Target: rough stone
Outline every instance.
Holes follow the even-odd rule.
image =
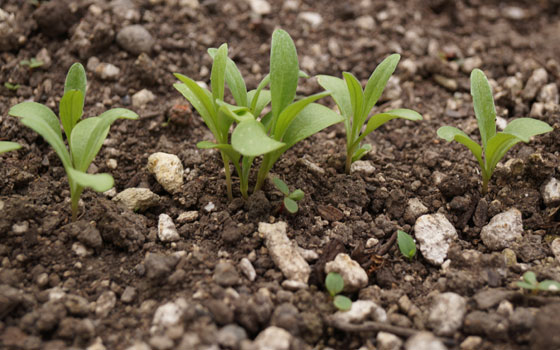
[[[137,289],[131,286],[127,286],[124,290],[121,296],[121,301],[126,304],[128,304],[132,302],[136,299],[137,293]]]
[[[215,268],[213,276],[213,280],[220,285],[226,287],[235,285],[239,283],[239,275],[235,267],[231,262],[227,261],[222,261],[217,264]]]
[[[160,197],[156,194],[146,188],[128,188],[121,192],[116,195],[112,200],[123,204],[128,208],[133,211],[143,211],[151,207],[155,206],[159,204]]]
[[[405,346],[405,350],[447,350],[447,347],[436,337],[432,333],[423,331],[412,336],[406,341]]]
[[[132,54],[137,55],[144,53],[150,53],[155,42],[152,36],[143,26],[139,25],[131,25],[123,28],[118,32],[116,39],[117,43],[125,50]]]
[[[249,259],[245,258],[242,258],[239,264],[240,269],[247,278],[248,280],[252,282],[255,280],[256,276],[256,272],[252,264]]]
[[[543,68],[538,68],[533,72],[526,85],[522,93],[522,97],[526,100],[533,100],[536,96],[538,92],[546,83],[548,79],[548,75],[547,71]]]
[[[449,292],[436,296],[432,305],[429,315],[428,322],[431,328],[433,329],[435,334],[441,336],[451,336],[461,327],[466,311],[466,301],[461,295]]]
[[[548,206],[554,206],[560,204],[560,182],[556,178],[552,178],[542,187],[542,195],[544,203]]]
[[[370,176],[375,173],[375,167],[370,163],[372,162],[368,161],[359,160],[354,162],[351,165],[351,173],[356,173],[360,174],[364,176]]]
[[[560,238],[556,238],[551,242],[550,247],[555,257],[556,261],[560,263]]]
[[[120,74],[120,68],[112,64],[103,62],[96,65],[94,70],[93,71],[94,75],[99,78],[103,80],[117,80]],[[89,69],[89,64],[88,67]]]
[[[362,267],[347,254],[343,253],[339,253],[334,260],[325,264],[325,273],[336,272],[340,274],[344,281],[344,292],[354,292],[367,286],[368,282],[368,275]]]
[[[400,338],[393,334],[385,332],[378,332],[376,339],[377,341],[377,349],[380,350],[400,350],[402,346],[403,342]]]
[[[304,11],[299,13],[298,18],[303,21],[308,23],[312,28],[317,28],[322,24],[323,20],[322,16],[318,13],[314,12]]]
[[[247,334],[245,329],[235,324],[229,324],[220,329],[216,335],[216,339],[219,345],[226,348],[231,349],[238,349],[240,345],[241,341],[247,339]]]
[[[311,269],[296,247],[293,246],[286,233],[287,225],[285,222],[279,222],[274,224],[270,224],[261,222],[258,229],[260,234],[265,237],[265,243],[271,257],[275,264],[282,272],[287,279],[307,284]]]
[[[557,104],[559,103],[559,96],[558,87],[555,83],[551,83],[543,86],[540,91],[538,96],[537,99],[539,102]]]
[[[255,350],[289,350],[292,336],[289,332],[281,328],[274,326],[270,326],[258,334],[253,343]]]
[[[483,340],[481,337],[477,336],[469,336],[465,338],[465,339],[460,345],[460,349],[463,350],[479,350]]]
[[[102,318],[106,318],[115,306],[117,301],[115,293],[112,291],[104,291],[99,297],[96,302],[95,312],[97,317]]]
[[[147,166],[147,170],[154,175],[156,179],[166,191],[173,194],[179,192],[183,184],[183,172],[184,174],[183,166],[179,158],[175,155],[161,152],[157,152],[149,156]]]
[[[179,240],[180,236],[171,217],[169,215],[161,213],[159,217],[158,224],[158,238],[163,242],[171,242]]]
[[[404,215],[404,219],[406,222],[411,224],[415,222],[420,216],[428,213],[428,208],[417,198],[412,198],[408,200]]]
[[[420,250],[425,258],[431,263],[438,266],[442,264],[447,256],[447,252],[452,241],[457,239],[457,233],[454,227],[443,214],[437,213],[438,214],[424,215],[417,219],[414,228],[415,236],[418,241]]]
[[[181,320],[184,314],[188,307],[186,300],[182,298],[179,298],[173,302],[169,302],[165,304],[158,307],[155,312],[153,318],[152,323],[152,327],[151,331],[164,330],[170,327],[177,325]]]
[[[198,220],[198,211],[194,210],[192,211],[190,211],[184,212],[180,214],[179,215],[176,220],[179,224],[189,223],[190,222],[194,222],[197,218]]]
[[[156,99],[155,95],[149,90],[147,89],[143,89],[139,91],[132,95],[132,106],[136,108],[143,108],[149,103],[155,100]]]
[[[260,16],[265,15],[267,15],[271,13],[271,7],[269,3],[265,0],[250,0],[250,4],[252,12]]]
[[[353,302],[350,310],[346,311],[337,311],[332,317],[339,322],[344,323],[359,323],[364,321],[370,319],[377,322],[387,322],[387,315],[385,310],[373,301],[369,300],[358,300]]]
[[[560,332],[558,332],[558,316],[560,313],[560,304],[556,303],[557,304],[551,304],[541,307],[537,313],[533,327],[530,336],[531,350],[539,350],[560,349]]]
[[[489,224],[483,227],[480,235],[483,242],[490,250],[500,250],[506,248],[510,248],[517,238],[521,238],[523,231],[521,212],[514,208],[495,216],[490,220]]]
[[[179,258],[174,255],[166,255],[154,253],[147,253],[144,260],[144,264],[146,272],[146,276],[150,279],[154,280],[158,280],[169,275],[174,267],[177,263]]]

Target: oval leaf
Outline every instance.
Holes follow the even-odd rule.
[[[286,183],[279,178],[275,177],[274,179],[273,177],[273,182],[276,188],[280,190],[284,195],[288,196],[289,194],[289,189]]]
[[[299,71],[297,53],[295,45],[288,33],[280,29],[276,29],[272,35],[270,65],[270,83],[272,110],[274,116],[278,117],[285,107],[292,103],[295,98],[298,80]]]
[[[346,311],[351,309],[352,305],[352,301],[347,297],[342,295],[338,295],[334,298],[333,303],[336,308],[342,311]]]
[[[253,120],[249,120],[239,123],[232,133],[231,143],[234,149],[243,155],[253,157],[271,152],[272,152],[286,145],[269,137],[266,133],[264,128],[260,122]]]
[[[399,249],[402,254],[409,259],[411,259],[415,256],[416,252],[416,246],[414,240],[410,235],[403,231],[399,230],[398,229],[397,241]]]
[[[66,170],[70,178],[75,182],[82,187],[87,188],[91,188],[95,191],[100,192],[104,192],[112,188],[114,184],[114,180],[112,176],[106,173],[100,174],[88,174],[84,172],[78,171],[72,168],[67,168]]]
[[[335,272],[331,272],[327,274],[325,281],[325,286],[329,292],[331,296],[334,296],[342,291],[344,287],[344,281],[342,277],[339,273]]]
[[[82,64],[78,63],[74,63],[68,71],[65,82],[64,89],[64,93],[65,95],[68,91],[75,90],[81,91],[83,101],[81,102],[82,106],[85,104],[85,100],[87,85],[87,79],[85,70]]]
[[[345,81],[339,78],[334,77],[325,75],[319,75],[318,78],[318,84],[322,87],[327,91],[331,92],[331,95],[338,107],[341,112],[346,118],[350,118],[352,115],[352,106],[349,92],[346,85]]]
[[[496,133],[496,125],[495,127],[496,113],[492,92],[489,82],[483,72],[479,69],[474,69],[471,74],[471,93],[473,100],[473,104],[482,142],[483,148],[485,151],[488,142]]]
[[[304,193],[302,190],[298,189],[297,189],[289,195],[289,198],[293,199],[295,201],[299,201],[303,199],[304,197]]]
[[[283,140],[286,144],[286,150],[288,149],[298,142],[330,126],[343,121],[344,117],[327,107],[314,103],[310,104],[301,111],[290,124],[284,135]]]
[[[291,213],[291,214],[295,214],[298,210],[298,206],[296,202],[292,199],[288,197],[285,197],[283,201],[285,207],[287,211]]]
[[[553,129],[550,125],[545,122],[536,119],[530,118],[519,118],[510,122],[506,127],[503,132],[513,135],[517,137],[524,142],[529,142],[531,137],[553,131]]]

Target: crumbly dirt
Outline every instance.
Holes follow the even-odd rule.
[[[252,11],[248,0],[153,1],[141,0],[32,1],[2,0],[0,18],[0,140],[18,141],[24,148],[0,156],[0,342],[2,349],[125,349],[136,344],[132,349],[252,349],[251,340],[272,324],[291,332],[290,349],[378,349],[377,330],[355,332],[329,324],[329,316],[337,312],[323,287],[324,264],[342,251],[352,255],[369,273],[369,285],[349,297],[376,301],[388,314],[388,323],[410,331],[431,330],[428,318],[434,296],[451,291],[467,299],[466,316],[459,330],[442,338],[448,349],[458,349],[467,338],[479,349],[558,349],[560,342],[549,335],[559,328],[558,298],[551,294],[527,295],[514,284],[526,270],[536,271],[538,278],[560,280],[560,264],[548,245],[560,235],[560,210],[543,202],[543,185],[552,177],[559,178],[560,124],[557,92],[550,102],[540,93],[524,96],[524,89],[536,68],[547,70],[546,84],[560,84],[560,3],[556,1],[397,1],[351,0],[347,1],[269,0],[271,12],[261,16]],[[424,115],[423,122],[391,121],[367,138],[374,148],[364,159],[376,169],[373,173],[344,175],[344,128],[338,124],[294,146],[272,169],[273,174],[306,193],[295,216],[278,210],[282,197],[270,182],[247,201],[242,201],[235,178],[233,202],[227,200],[223,168],[218,152],[196,149],[196,142],[212,138],[199,116],[172,86],[175,71],[209,83],[211,61],[205,50],[226,42],[250,89],[267,73],[271,33],[278,26],[288,31],[296,42],[301,68],[311,75],[351,72],[364,82],[380,59],[396,51],[403,57],[377,109],[412,108]],[[76,60],[87,66],[92,57],[121,69],[116,78],[105,80],[88,68],[87,117],[115,107],[127,107],[141,115],[138,121],[116,121],[92,171],[112,173],[117,193],[129,187],[146,187],[161,197],[157,206],[135,213],[110,200],[110,195],[84,191],[79,221],[70,223],[68,183],[61,162],[43,139],[7,114],[9,107],[29,99],[57,110],[67,69]],[[499,117],[509,120],[530,115],[554,126],[554,131],[512,148],[494,175],[487,195],[481,196],[479,166],[465,147],[436,138],[436,129],[443,125],[455,125],[476,136],[476,125],[469,90],[470,65],[477,59],[493,85]],[[432,265],[420,255],[408,262],[390,240],[398,228],[412,234],[416,218],[406,214],[407,202],[414,198],[425,204],[428,213],[443,213],[458,231],[459,239],[451,246],[445,268]],[[301,247],[317,253],[308,289],[294,291],[283,287],[284,276],[275,265],[257,231],[260,222],[287,221],[289,238]],[[513,206],[521,211],[525,236],[506,251],[491,252],[481,241],[480,232],[491,218]],[[169,195],[146,169],[148,156],[156,151],[177,154],[185,169],[185,181],[181,192]],[[136,55],[123,50],[114,37],[128,24],[141,24],[156,40],[151,53]],[[153,329],[156,308],[182,298],[188,305],[179,322],[166,330]],[[157,237],[158,216],[164,213],[174,218],[181,240],[163,244]],[[216,339],[224,326],[233,324],[244,328],[248,340],[228,347]],[[43,49],[51,59],[41,67],[31,69],[19,62],[38,56]],[[156,98],[144,105],[132,105],[132,95],[143,89],[149,89]],[[246,257],[255,267],[256,280],[248,280],[236,267]],[[319,14],[323,20],[316,28],[299,15],[307,10]],[[321,91],[312,78],[299,88],[302,95]],[[179,214],[195,210],[199,216],[190,222],[176,222]],[[513,76],[522,85],[518,90],[507,86]],[[405,295],[417,310],[402,306]],[[17,90],[8,89],[3,83],[19,85]],[[404,342],[408,335],[395,331]]]

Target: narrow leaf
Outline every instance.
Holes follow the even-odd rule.
[[[298,211],[298,204],[292,199],[288,197],[285,197],[283,201],[284,205],[284,206],[289,213],[294,214]]]
[[[270,103],[271,99],[271,94],[269,90],[261,90],[258,96],[258,100],[253,103],[257,90],[251,90],[248,94],[248,98],[252,107],[251,106],[251,111],[254,116],[258,118],[262,112],[263,109]]]
[[[329,108],[315,103],[312,103],[303,109],[296,117],[289,126],[284,135],[283,140],[286,144],[285,151],[298,142],[330,126],[343,121],[343,117]]]
[[[291,104],[285,108],[277,119],[276,127],[273,134],[275,139],[282,140],[283,137],[287,129],[296,117],[305,107],[309,105],[313,102],[330,94],[329,92],[323,92],[306,97]]]
[[[81,91],[83,100],[81,104],[83,106],[85,103],[85,99],[87,86],[87,82],[86,73],[84,68],[82,64],[78,63],[74,63],[70,68],[67,74],[64,87],[64,93],[65,95],[68,91],[75,90]]]
[[[0,154],[3,153],[19,149],[22,148],[20,147],[22,146],[15,142],[1,141],[0,142]]]
[[[21,118],[21,123],[26,126],[30,128],[42,136],[45,140],[45,141],[51,145],[61,160],[65,168],[72,166],[70,155],[62,139],[59,128],[58,133],[53,130],[46,120],[39,117],[35,115]]]
[[[530,118],[519,118],[510,122],[506,127],[503,132],[513,135],[517,137],[524,142],[529,142],[531,137],[549,132],[554,129],[548,124],[542,121],[536,119]]]
[[[397,242],[399,247],[400,252],[406,257],[409,259],[411,259],[415,256],[416,252],[416,245],[413,238],[408,234],[404,231],[398,230],[397,238]]]
[[[501,132],[494,135],[488,142],[487,147],[485,151],[486,166],[490,176],[496,166],[510,149],[522,140],[516,136],[511,134]]]
[[[486,77],[482,71],[478,69],[474,69],[471,74],[471,92],[475,113],[481,136],[483,150],[486,150],[487,144],[492,137],[496,134],[496,125],[495,127],[496,113],[492,92],[490,85]]]
[[[473,154],[479,163],[479,164],[484,171],[485,167],[485,164],[482,158],[482,148],[465,133],[459,129],[449,126],[442,126],[437,131],[437,135],[442,138],[449,142],[454,140],[466,146]]]
[[[294,199],[292,200],[298,201],[302,200],[304,197],[304,193],[302,190],[298,189],[297,189],[289,195],[289,198]]]
[[[225,75],[225,79],[228,86],[236,102],[240,106],[249,107],[247,93],[246,85],[244,81],[241,73],[233,60],[227,57],[227,61]],[[214,48],[211,48],[207,51],[214,60],[218,50]]]
[[[212,99],[209,95],[209,92],[201,87],[193,80],[181,74],[175,73],[174,75],[184,84],[179,84],[177,83],[173,85],[193,106],[201,116],[207,126],[216,137],[218,134],[216,123],[216,111]]]
[[[288,196],[290,193],[289,189],[287,184],[279,178],[275,177],[274,179],[273,177],[273,182],[276,188],[281,191],[284,195]]]
[[[422,116],[415,111],[408,109],[395,109],[386,112],[374,115],[370,118],[365,129],[362,134],[358,138],[354,145],[362,141],[367,135],[375,130],[382,125],[391,120],[399,118],[414,121],[421,120]]]
[[[254,112],[253,113],[255,116],[259,116],[258,115],[255,111],[257,108],[257,104],[260,100],[260,95],[263,90],[270,82],[270,74],[267,74],[262,80],[257,87],[253,96],[251,100],[250,106],[251,104],[250,110]]]
[[[42,119],[48,126],[52,131],[55,134],[62,140],[62,134],[60,128],[60,124],[58,119],[56,115],[47,107],[41,104],[34,102],[24,102],[14,106],[9,110],[8,114],[12,116],[21,118],[25,117],[38,118]]]
[[[272,35],[270,65],[270,83],[271,97],[273,116],[278,117],[283,110],[294,100],[297,87],[299,70],[298,65],[297,51],[294,43],[287,32],[278,28]]]
[[[318,78],[318,84],[322,87],[327,91],[331,91],[331,96],[337,105],[342,115],[349,119],[352,115],[352,104],[350,99],[350,95],[345,81],[339,78],[334,77],[325,75],[319,75]]]
[[[72,168],[67,168],[66,170],[70,178],[76,183],[81,186],[85,188],[91,188],[95,191],[100,192],[104,192],[110,189],[114,186],[114,181],[113,177],[109,174],[104,173],[102,174],[90,174],[83,172],[77,170]]]
[[[82,92],[78,90],[71,90],[64,93],[59,105],[59,111],[60,117],[67,139],[69,140],[72,138],[70,136],[75,125],[79,121],[83,114],[84,100]]]
[[[332,297],[339,293],[343,290],[344,286],[344,281],[342,277],[339,273],[335,272],[331,272],[327,274],[325,281],[325,286],[329,292]]]
[[[211,74],[211,85],[212,95],[214,100],[224,100],[225,80],[227,60],[227,44],[222,44],[215,55],[214,60],[212,67]]]
[[[382,94],[387,82],[395,70],[401,56],[397,54],[392,54],[383,60],[376,68],[368,80],[364,92],[365,107],[364,108],[364,115],[367,119],[367,116]]]
[[[371,144],[365,144],[356,150],[352,156],[352,162],[354,162],[360,159],[368,153],[372,148]]]
[[[231,143],[234,149],[245,156],[250,156],[254,157],[271,152],[285,146],[285,144],[271,138],[267,135],[263,126],[260,122],[253,120],[249,120],[239,123],[232,133]]]
[[[202,141],[198,143],[197,142],[197,147],[201,149],[211,149],[213,148],[218,149],[226,154],[228,158],[234,162],[236,165],[239,161],[241,156],[238,152],[234,150],[232,146],[228,144],[219,144],[209,141]]]

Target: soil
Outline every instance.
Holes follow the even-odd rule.
[[[481,1],[269,0],[270,12],[259,16],[245,0],[221,1],[132,0],[36,1],[4,0],[0,2],[0,82],[20,86],[15,90],[0,86],[0,140],[18,141],[24,148],[0,156],[0,345],[5,349],[288,349],[277,344],[266,348],[252,340],[273,324],[290,332],[289,349],[380,349],[379,329],[398,335],[403,342],[418,331],[434,331],[429,319],[436,296],[452,291],[465,299],[466,314],[455,332],[439,337],[448,349],[560,349],[560,341],[551,335],[560,327],[558,297],[548,293],[527,294],[514,284],[529,269],[540,279],[560,280],[560,266],[549,245],[560,233],[560,215],[557,206],[543,203],[543,185],[559,175],[560,129],[557,87],[560,82],[560,3],[556,1]],[[273,168],[273,174],[306,193],[295,216],[276,211],[283,198],[270,182],[245,202],[237,189],[232,202],[227,200],[223,168],[218,152],[196,149],[196,142],[213,138],[198,115],[173,87],[175,71],[209,84],[211,61],[205,50],[226,42],[250,89],[267,73],[271,33],[278,26],[288,31],[296,42],[301,68],[310,75],[352,73],[365,83],[375,66],[390,53],[399,52],[403,57],[377,108],[411,108],[423,114],[423,122],[391,121],[367,138],[374,149],[363,159],[376,169],[373,173],[344,174],[345,137],[343,125],[334,125],[290,149]],[[140,114],[139,121],[116,121],[90,171],[112,173],[117,193],[132,187],[147,188],[161,197],[157,205],[136,213],[111,200],[113,195],[84,191],[79,220],[71,224],[68,182],[60,160],[43,139],[7,114],[9,107],[25,100],[40,102],[57,111],[67,69],[76,60],[88,68],[87,117],[113,107],[127,107]],[[554,131],[512,148],[494,175],[488,195],[482,196],[478,165],[466,147],[437,139],[436,129],[443,125],[458,126],[476,137],[476,123],[469,91],[469,72],[474,66],[483,69],[493,85],[498,115],[506,120],[530,115],[553,125]],[[341,325],[330,321],[336,310],[323,285],[324,264],[341,252],[348,253],[369,272],[368,286],[348,295],[354,300],[373,300],[388,314],[384,329],[372,322]],[[411,262],[401,255],[392,237],[398,228],[414,235],[416,216],[405,213],[410,199],[420,200],[431,214],[442,213],[459,232],[443,266],[431,265],[420,253]],[[289,289],[258,231],[259,223],[287,222],[288,237],[300,247],[314,252],[309,262],[313,270],[307,289]],[[493,251],[484,245],[479,234],[491,218],[513,206],[522,212],[524,236],[509,249]],[[147,158],[156,151],[178,155],[186,171],[182,191],[169,195],[146,169]],[[142,25],[155,40],[151,52],[139,54],[117,42],[117,32],[131,24]],[[174,220],[181,239],[169,244],[157,238],[158,217],[164,212]],[[154,316],[167,302],[181,309],[180,320],[162,328]],[[91,68],[99,62],[116,66],[121,71],[110,79]],[[531,94],[530,78],[539,67],[546,71],[546,80]],[[240,261],[247,257],[257,272],[253,282],[241,272]],[[308,94],[321,91],[314,78],[302,82],[299,93]],[[156,97],[146,103],[137,103],[132,96],[145,88]],[[314,25],[300,16],[307,11],[319,14],[323,21]],[[19,62],[37,56],[44,65],[33,69]],[[545,96],[544,84],[555,84],[557,96]],[[179,214],[192,211],[198,214],[192,220],[179,222]],[[408,342],[405,349],[423,349],[420,344]]]

